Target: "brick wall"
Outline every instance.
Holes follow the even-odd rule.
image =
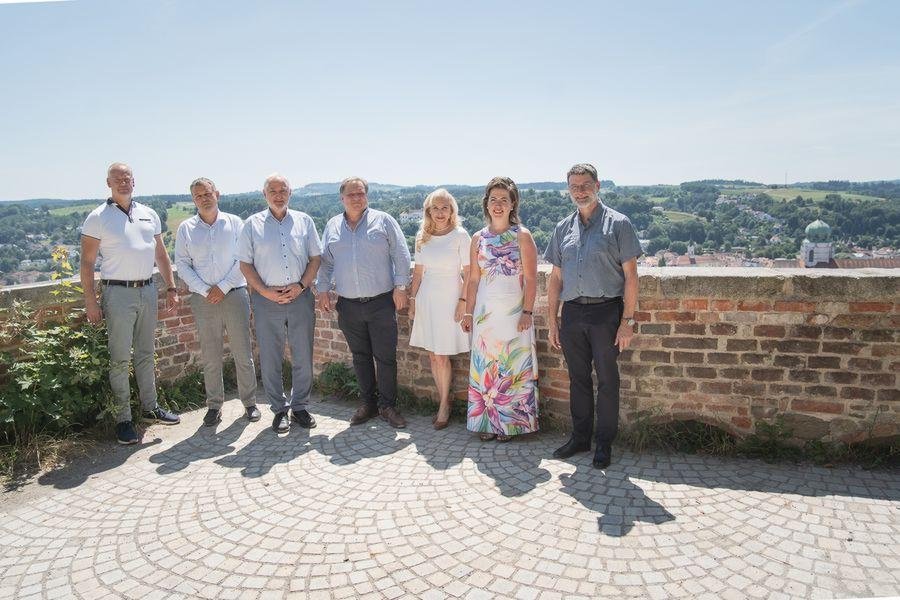
[[[900,369],[900,302],[900,270],[796,270],[704,268],[641,269],[638,333],[631,348],[619,358],[622,375],[622,419],[627,422],[637,411],[656,409],[662,419],[694,419],[713,424],[740,436],[752,432],[757,421],[782,415],[801,439],[853,440],[900,435],[900,397],[897,374]],[[546,315],[546,269],[541,267],[536,318],[542,411],[568,422],[568,380],[563,356],[547,346]],[[160,381],[171,381],[195,367],[199,349],[190,308],[185,302],[176,314],[162,318],[157,347]],[[409,321],[401,314],[398,366],[400,384],[423,396],[434,396],[427,353],[409,346]],[[314,360],[316,372],[328,361],[351,362],[351,357],[334,315],[317,313]],[[0,311],[15,299],[27,299],[46,316],[65,310],[50,294],[52,283],[0,289]],[[460,402],[466,401],[468,355],[453,356],[453,396]]]

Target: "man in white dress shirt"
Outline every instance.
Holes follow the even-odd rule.
[[[179,275],[191,292],[190,301],[198,330],[208,410],[203,421],[206,426],[213,426],[221,422],[221,411],[224,400],[223,361],[224,348],[223,329],[227,332],[230,348],[235,364],[239,396],[250,421],[260,420],[260,413],[256,406],[255,393],[257,384],[250,339],[250,304],[245,280],[236,257],[237,245],[244,223],[238,216],[218,210],[219,192],[213,182],[206,178],[198,178],[189,186],[198,214],[182,222],[177,230],[175,246],[175,262]]]
[[[166,312],[173,310],[179,302],[170,261],[161,236],[161,221],[154,210],[133,200],[134,180],[131,168],[125,163],[113,163],[108,169],[107,184],[111,191],[111,197],[87,216],[82,227],[80,270],[80,279],[84,294],[87,320],[95,324],[106,318],[110,359],[110,384],[116,403],[116,437],[120,444],[137,444],[139,438],[133,426],[130,404],[129,365],[132,359],[142,408],[142,420],[172,425],[179,423],[180,417],[158,406],[155,382],[154,345],[158,314],[158,297],[152,271],[155,263],[167,287],[165,299]],[[102,257],[101,274],[101,302],[96,297],[94,270],[98,256]]]
[[[263,385],[274,415],[272,427],[276,433],[288,433],[291,420],[306,428],[316,427],[315,420],[307,408],[312,385],[312,355],[315,318],[314,297],[308,288],[316,278],[321,259],[320,241],[312,218],[305,213],[289,209],[291,189],[287,178],[274,173],[265,180],[263,190],[268,208],[249,217],[245,222],[238,246],[237,258],[248,285],[254,292],[251,297]],[[290,399],[285,398],[282,371],[286,339],[290,347],[292,368],[292,389]]]

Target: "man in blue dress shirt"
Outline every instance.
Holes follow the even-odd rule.
[[[577,210],[557,224],[544,256],[553,265],[548,284],[548,331],[550,346],[563,351],[567,364],[570,381],[570,406],[573,422],[573,432],[570,441],[553,453],[555,458],[568,458],[576,453],[590,450],[592,436],[596,444],[593,464],[595,468],[606,468],[611,462],[611,445],[617,433],[619,406],[619,375],[617,361],[619,353],[627,348],[632,340],[638,291],[637,258],[642,252],[635,230],[628,217],[598,202],[600,186],[596,168],[586,163],[573,166],[567,174],[568,190]],[[592,380],[592,362],[597,374],[596,417]],[[560,299],[564,302],[560,321],[557,317]]]
[[[363,402],[349,421],[351,425],[362,424],[378,414],[394,428],[406,427],[406,421],[396,408],[397,392],[397,371],[396,352],[398,337],[396,312],[406,307],[408,300],[406,288],[409,282],[411,261],[405,237],[397,221],[386,213],[368,207],[368,183],[358,176],[343,180],[340,189],[341,198],[345,211],[329,220],[323,233],[322,246],[322,264],[316,286],[320,308],[326,312],[335,307],[338,313],[338,322],[352,353],[354,368],[360,386]]]
[[[221,409],[224,401],[223,360],[224,347],[223,330],[227,332],[231,351],[235,364],[239,396],[250,421],[260,420],[255,397],[257,384],[250,339],[250,306],[246,283],[236,256],[237,245],[244,223],[238,216],[218,210],[219,192],[213,182],[206,178],[199,178],[192,182],[189,188],[198,213],[182,222],[177,231],[175,245],[175,262],[179,275],[191,292],[190,301],[198,331],[208,411],[203,421],[206,426],[213,426],[221,422]]]
[[[287,178],[274,173],[265,180],[263,191],[268,208],[246,219],[238,245],[237,257],[241,264],[241,270],[254,293],[251,298],[263,386],[274,415],[272,429],[278,433],[287,433],[293,420],[306,429],[317,425],[307,408],[312,385],[312,354],[315,319],[313,294],[309,290],[316,276],[321,261],[320,241],[312,218],[304,212],[288,209],[291,189]],[[292,388],[290,400],[285,398],[282,375],[285,341],[290,345],[292,369]]]

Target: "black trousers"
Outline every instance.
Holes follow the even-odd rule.
[[[560,341],[567,364],[570,381],[570,407],[573,424],[573,438],[584,443],[594,438],[597,446],[610,446],[617,435],[620,397],[619,391],[620,383],[617,361],[619,352],[614,342],[624,309],[622,298],[618,298],[602,304],[584,305],[567,302],[563,304],[560,328]],[[592,380],[592,362],[597,375],[596,411]]]
[[[398,339],[398,331],[395,306],[391,292],[365,302],[361,302],[346,298],[339,298],[336,305],[339,326],[351,350],[354,368],[360,387],[362,399],[368,404],[384,407],[395,406],[397,395],[397,365],[396,354]]]

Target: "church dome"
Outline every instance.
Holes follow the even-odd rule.
[[[805,233],[806,237],[810,242],[817,243],[827,242],[830,241],[831,235],[831,226],[818,219],[806,226]]]

